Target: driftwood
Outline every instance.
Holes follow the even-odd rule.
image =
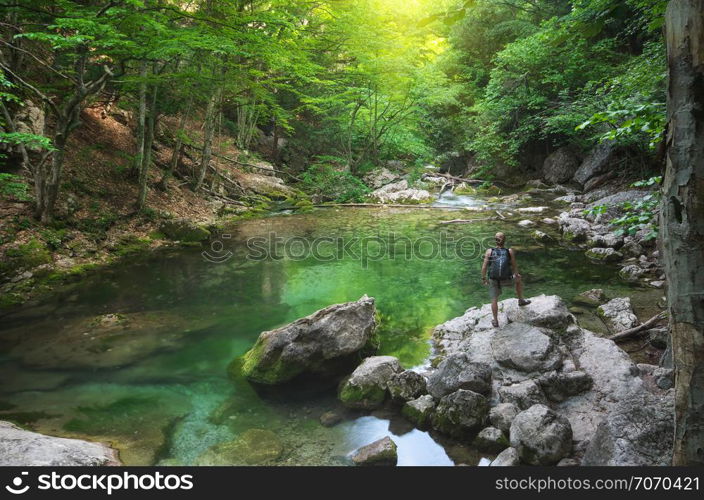
[[[643,332],[651,327],[659,321],[666,317],[666,312],[661,312],[640,325],[624,331],[618,333],[607,338],[614,341],[619,341],[638,334]]]

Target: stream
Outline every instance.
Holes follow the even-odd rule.
[[[320,414],[338,408],[334,387],[304,388],[283,392],[257,391],[242,378],[228,376],[228,365],[252,346],[260,332],[279,326],[331,304],[355,300],[366,294],[375,298],[380,317],[380,354],[396,355],[405,368],[422,366],[431,358],[430,333],[434,326],[490,299],[480,280],[481,255],[497,229],[508,233],[508,246],[516,249],[527,295],[556,294],[568,299],[585,289],[602,288],[613,297],[629,289],[617,279],[615,265],[590,265],[580,249],[538,244],[530,236],[532,230],[517,227],[518,215],[502,220],[480,220],[495,212],[408,208],[322,208],[306,214],[283,215],[232,223],[206,248],[165,249],[97,271],[5,317],[0,324],[0,418],[43,433],[112,443],[125,465],[182,465],[219,463],[301,465],[348,465],[349,453],[388,434],[398,445],[399,465],[428,465],[477,464],[481,455],[469,446],[412,427],[395,412],[351,413],[333,428],[320,425]],[[486,204],[482,199],[450,195],[437,200],[436,205],[456,208]],[[472,224],[439,224],[455,218],[477,218]],[[253,428],[267,431],[263,438],[252,432]],[[513,297],[513,291],[504,291],[503,298]]]

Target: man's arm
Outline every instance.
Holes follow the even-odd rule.
[[[485,285],[487,283],[486,274],[489,261],[491,254],[491,249],[487,249],[485,253],[481,271],[482,277],[482,281]]]
[[[519,279],[522,277],[521,276],[518,271],[518,268],[516,259],[515,254],[513,249],[509,249],[509,251],[511,263],[513,274],[515,279]]]

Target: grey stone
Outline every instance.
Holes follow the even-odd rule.
[[[520,323],[509,323],[498,330],[491,340],[491,345],[495,360],[501,365],[525,372],[544,372],[556,369],[562,363],[562,357],[553,339],[539,328]]]
[[[517,451],[515,448],[509,447],[504,450],[491,462],[490,466],[516,466],[520,464],[520,459]]]
[[[553,465],[570,454],[572,449],[572,430],[569,421],[546,406],[538,404],[518,414],[511,425],[510,434],[511,447],[516,449],[522,462],[533,465]]]
[[[512,422],[515,417],[520,411],[513,403],[500,403],[499,404],[491,408],[489,416],[490,421],[493,427],[495,427],[508,434]]]
[[[548,182],[553,184],[557,184],[570,181],[572,179],[580,165],[576,150],[570,146],[564,146],[551,153],[544,161],[542,167],[543,178]]]
[[[445,396],[440,400],[432,417],[432,425],[436,430],[457,438],[465,438],[483,427],[487,419],[489,411],[489,403],[485,397],[473,391],[461,389],[453,393]]]
[[[286,382],[303,373],[323,373],[338,372],[348,367],[358,353],[370,346],[376,325],[374,299],[365,295],[357,301],[330,306],[278,329],[264,332],[259,337],[253,348],[243,357],[242,374],[251,381],[264,384],[275,384]]]
[[[355,465],[362,466],[395,466],[398,460],[397,449],[397,445],[388,436],[362,447],[355,451],[352,456],[352,460]]]
[[[388,390],[393,400],[403,402],[415,399],[427,392],[425,377],[416,372],[410,370],[406,370],[392,376],[388,383]]]
[[[585,255],[590,259],[597,262],[615,262],[619,261],[623,258],[623,254],[611,247],[603,248],[595,247],[597,248],[592,248],[586,251]]]
[[[427,394],[416,399],[406,402],[401,411],[403,416],[420,428],[424,428],[429,423],[436,406],[433,397]]]
[[[626,297],[615,298],[597,308],[597,314],[604,319],[613,331],[617,333],[637,326],[639,322],[631,307],[630,298]]]
[[[526,380],[515,384],[499,387],[498,392],[502,402],[512,403],[521,410],[525,410],[536,404],[547,404],[547,400],[545,395],[539,385],[533,380]]]
[[[389,381],[402,370],[397,358],[390,356],[374,356],[365,359],[341,384],[338,395],[341,402],[349,408],[364,409],[374,409],[379,407],[385,402]]]
[[[553,372],[543,375],[538,379],[538,383],[549,400],[557,402],[563,401],[569,397],[590,390],[593,382],[591,376],[582,371],[573,371],[567,373]]]
[[[499,452],[508,446],[508,440],[502,431],[494,427],[486,427],[480,431],[474,440],[474,445],[478,450],[493,453]]]
[[[30,467],[37,466],[93,466],[120,465],[117,452],[104,444],[75,439],[69,439],[49,436],[24,430],[8,422],[0,421],[0,466]]]
[[[488,364],[472,362],[466,353],[455,353],[445,358],[428,378],[427,390],[436,400],[459,389],[466,389],[482,394],[488,394],[491,387],[491,368]]]
[[[674,410],[673,390],[660,397],[643,391],[617,401],[608,418],[602,420],[585,451],[581,465],[626,466],[666,466],[671,464],[673,440]]]

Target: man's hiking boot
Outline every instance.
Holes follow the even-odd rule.
[[[521,299],[518,301],[518,305],[520,306],[524,306],[527,305],[531,303],[531,301],[526,299]]]
[[[499,325],[498,320],[492,320],[492,326],[494,327],[498,327]]]

